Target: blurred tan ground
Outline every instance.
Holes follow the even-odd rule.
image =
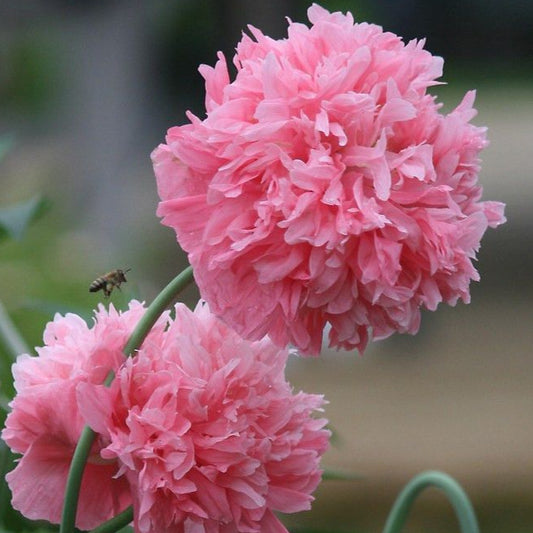
[[[533,360],[530,351],[533,344],[533,331],[524,324],[524,317],[532,315],[530,301],[515,301],[511,307],[502,299],[478,296],[476,303],[451,309],[442,308],[432,317],[425,315],[421,335],[413,338],[392,339],[374,347],[362,358],[356,355],[333,353],[320,359],[294,361],[289,372],[294,387],[323,393],[329,401],[326,413],[337,435],[336,442],[326,457],[325,467],[360,474],[364,479],[352,482],[324,482],[318,497],[317,506],[328,513],[336,500],[347,522],[367,519],[369,501],[385,513],[394,496],[411,477],[427,468],[443,470],[457,479],[481,508],[488,502],[512,500],[510,506],[527,507],[533,502],[533,405],[532,382]],[[449,510],[444,515],[451,519],[452,515]]]

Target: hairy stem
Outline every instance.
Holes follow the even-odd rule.
[[[67,481],[62,518],[60,529],[60,533],[74,533],[77,508],[83,473],[90,450],[95,438],[95,434],[87,425],[83,430],[73,456]],[[193,280],[193,269],[189,266],[177,276],[161,291],[148,308],[136,326],[124,348],[123,352],[129,357],[138,349],[157,320],[165,310],[172,302]],[[109,385],[113,379],[114,375],[112,371],[106,379],[105,384]],[[106,528],[106,532],[112,530]]]
[[[468,497],[460,485],[452,478],[446,474],[436,471],[426,471],[416,476],[406,485],[397,498],[391,510],[383,531],[383,533],[400,533],[407,519],[409,513],[414,502],[420,493],[425,489],[429,487],[435,487],[443,491],[453,507],[459,522],[460,530],[463,533],[479,533],[479,530],[476,517]]]

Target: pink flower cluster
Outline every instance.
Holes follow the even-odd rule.
[[[286,532],[273,511],[292,512],[308,509],[321,475],[319,461],[328,444],[329,432],[324,429],[326,419],[312,417],[324,404],[322,396],[294,392],[283,376],[288,352],[272,344],[267,338],[257,342],[245,341],[212,315],[202,302],[194,312],[178,303],[173,321],[166,313],[153,328],[135,357],[126,359],[121,351],[133,328],[145,310],[141,303],[132,302],[127,312],[99,309],[92,329],[77,315],[58,316],[45,328],[45,347],[38,349],[38,357],[20,356],[13,368],[17,393],[1,436],[12,450],[23,455],[15,469],[7,475],[14,506],[29,518],[59,522],[70,461],[84,424],[88,424],[97,434],[83,480],[76,525],[84,530],[93,528],[133,503],[136,531],[144,533],[185,532]],[[117,375],[109,388],[101,384],[111,368]]]
[[[250,26],[253,37],[243,36],[233,61],[238,73],[232,82],[222,53],[215,67],[201,66],[200,71],[206,82],[206,119],[189,114],[190,124],[169,129],[165,143],[154,150],[152,157],[161,201],[158,210],[164,224],[173,228],[195,271],[196,283],[214,313],[245,337],[256,341],[268,333],[279,346],[291,342],[305,353],[318,354],[325,325],[330,325],[330,346],[363,351],[370,337],[381,340],[395,332],[415,333],[419,329],[421,307],[433,310],[441,303],[469,302],[469,283],[479,277],[472,263],[485,230],[504,222],[503,203],[480,201],[482,190],[478,183],[480,149],[486,146],[485,129],[472,125],[474,92],[468,92],[458,107],[447,115],[439,113],[440,105],[426,90],[441,76],[443,61],[423,49],[424,41],[404,43],[399,37],[369,23],[354,24],[351,14],[330,13],[316,4],[307,11],[312,26],[289,22],[287,39],[273,40]]]

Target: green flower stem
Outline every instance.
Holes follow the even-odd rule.
[[[173,301],[193,280],[193,271],[190,265],[171,281],[159,294],[148,308],[142,318],[137,325],[123,351],[126,355],[130,356],[138,349],[153,326],[164,310],[168,308]]]
[[[60,533],[74,533],[76,515],[82,476],[90,450],[95,438],[95,434],[87,425],[83,430],[74,453],[67,481]],[[141,345],[147,335],[157,320],[179,293],[193,281],[193,272],[190,265],[168,284],[154,300],[138,323],[125,346],[123,352],[130,357]],[[107,386],[112,382],[114,375],[112,371],[104,381]],[[104,531],[112,531],[110,528]]]
[[[15,360],[17,356],[23,353],[30,353],[29,347],[28,347],[10,318],[3,304],[0,301],[0,338],[3,342],[13,361]]]
[[[90,450],[95,438],[95,434],[90,427],[85,426],[82,431],[80,438],[74,452],[67,480],[62,518],[60,529],[60,533],[73,533],[74,531],[77,507],[82,477]]]
[[[118,531],[132,522],[134,517],[133,514],[133,508],[130,506],[125,510],[111,519],[105,522],[96,528],[89,533],[113,533]]]
[[[425,489],[429,487],[435,487],[440,489],[445,493],[454,509],[459,522],[461,533],[479,533],[479,529],[474,511],[468,497],[460,485],[452,478],[446,474],[436,471],[426,471],[416,476],[406,485],[397,498],[391,510],[383,531],[383,533],[400,533],[406,521],[411,508],[418,495]]]

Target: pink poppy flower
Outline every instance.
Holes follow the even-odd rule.
[[[180,303],[175,308],[175,315],[159,343],[146,342],[135,357],[126,361],[117,372],[110,388],[86,382],[77,389],[82,413],[92,428],[110,443],[100,451],[102,459],[121,464],[117,475],[126,477],[133,489],[135,530],[142,533],[217,532],[287,532],[273,511],[288,513],[309,509],[313,491],[322,477],[318,461],[328,446],[329,432],[323,428],[327,420],[312,418],[324,402],[322,396],[293,392],[284,375],[288,350],[279,348],[266,338],[256,342],[245,341],[212,314],[201,302],[193,313]]]
[[[44,333],[45,346],[37,349],[38,356],[20,355],[13,366],[16,394],[1,437],[13,451],[22,455],[15,469],[5,476],[13,496],[12,505],[29,519],[44,519],[56,524],[60,522],[67,477],[73,453],[85,422],[80,413],[76,399],[77,389],[81,383],[102,383],[110,370],[118,368],[125,359],[122,350],[133,329],[146,309],[138,302],[131,302],[129,310],[119,313],[111,305],[108,312],[101,305],[95,315],[95,323],[91,328],[77,315],[56,316],[47,326]],[[128,483],[124,478],[114,479],[118,469],[116,462],[102,460],[100,450],[105,444],[99,436],[94,443],[82,482],[76,526],[84,530],[91,529],[131,505],[131,498]],[[154,340],[161,334],[163,321],[150,332],[149,339]]]
[[[480,278],[472,263],[485,230],[504,222],[503,203],[481,201],[479,150],[486,146],[485,129],[472,125],[474,92],[468,92],[458,107],[447,115],[439,113],[440,104],[426,90],[441,76],[443,61],[423,49],[424,41],[407,42],[373,24],[355,23],[351,14],[331,13],[315,4],[308,11],[311,27],[289,21],[287,39],[273,40],[250,26],[253,37],[243,36],[233,61],[238,71],[232,82],[222,53],[214,68],[203,65],[199,68],[206,82],[206,119],[189,114],[190,124],[169,129],[165,143],[155,149],[152,156],[160,199],[158,213],[164,224],[173,228],[194,269],[199,290],[214,312],[246,338],[258,340],[268,333],[280,346],[290,342],[307,354],[319,353],[324,329],[328,324],[330,346],[363,351],[370,337],[381,340],[395,332],[414,333],[419,329],[421,307],[434,310],[440,302],[469,301],[469,283]]]

